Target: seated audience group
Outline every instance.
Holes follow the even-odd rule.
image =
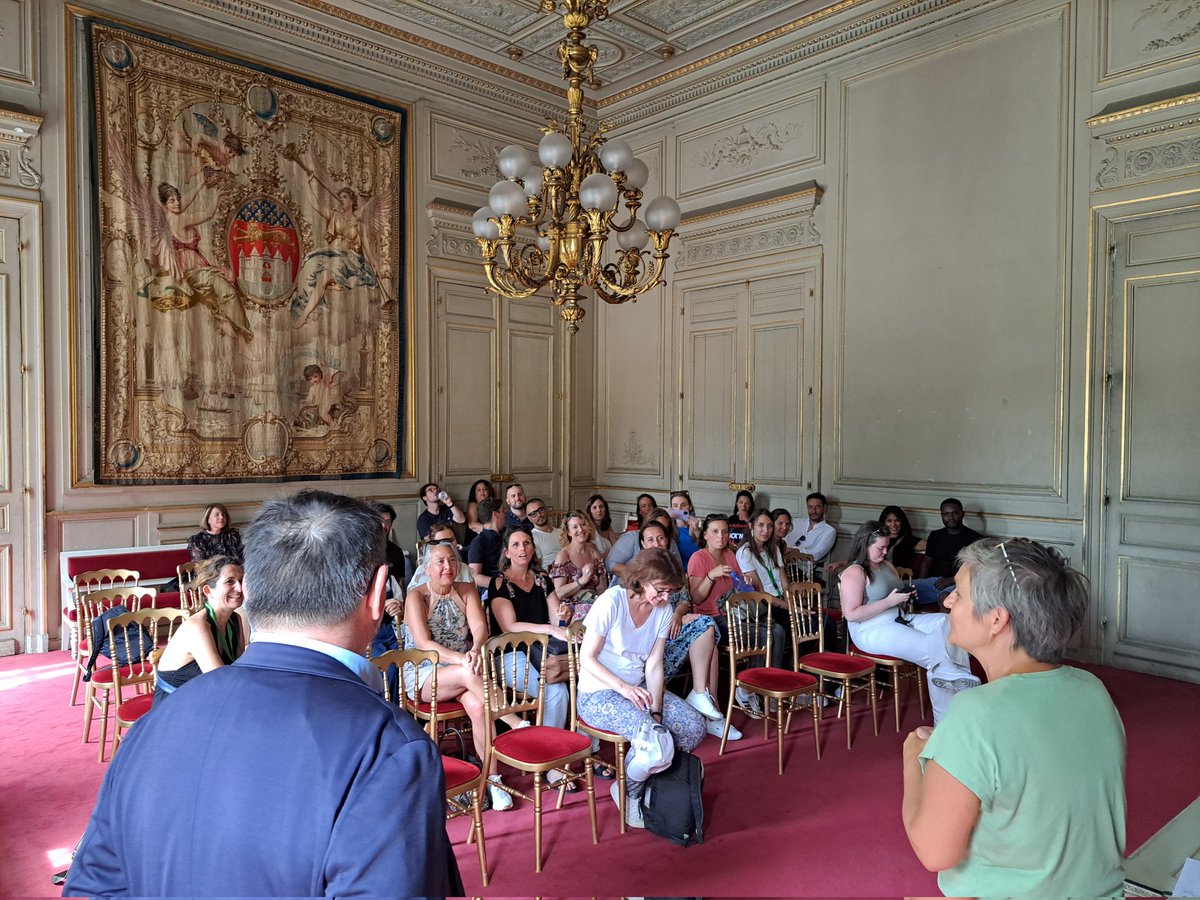
[[[817,578],[835,578],[850,643],[862,652],[898,657],[925,668],[935,728],[914,731],[904,750],[904,824],[921,862],[941,872],[941,887],[958,893],[1078,893],[1082,884],[1101,892],[1119,887],[1123,830],[1123,733],[1110,700],[1094,677],[1060,663],[1087,606],[1087,584],[1056,552],[1029,541],[988,539],[963,524],[963,504],[951,497],[939,505],[943,526],[921,539],[900,506],[890,505],[855,531],[846,561],[828,562],[838,534],[826,520],[826,497],[812,492],[800,521],[787,509],[758,507],[752,494],[739,490],[731,513],[698,517],[688,491],[671,492],[667,509],[646,492],[636,498],[636,523],[617,531],[608,501],[598,493],[553,525],[549,504],[511,483],[501,499],[489,480],[474,482],[465,511],[435,482],[420,488],[420,566],[406,572],[404,552],[389,540],[396,512],[386,504],[374,504],[386,536],[388,580],[372,656],[398,646],[438,652],[438,700],[458,699],[471,721],[475,755],[486,757],[482,649],[491,634],[525,631],[548,636],[546,658],[504,659],[503,678],[525,673],[527,692],[543,691],[544,725],[560,728],[568,725],[567,625],[578,620],[586,624],[578,675],[578,712],[589,724],[633,738],[644,723],[659,722],[671,732],[678,748],[691,751],[708,734],[721,736],[725,722],[717,697],[719,646],[728,636],[727,602],[737,591],[762,591],[771,611],[772,666],[792,666],[785,588],[794,552],[811,555]],[[223,504],[210,504],[203,513],[203,530],[188,541],[204,605],[167,644],[156,670],[155,706],[191,680],[236,661],[251,640],[242,597],[241,538]],[[1061,815],[1025,813],[1013,792],[1027,783],[1063,800]],[[429,702],[431,662],[396,674],[395,689]],[[627,773],[627,820],[637,826],[645,777],[635,769]],[[505,810],[514,803],[494,764],[488,774],[491,808]],[[1067,848],[1091,881],[1039,852],[1048,841]],[[691,689],[676,695],[666,687],[687,665]],[[968,652],[983,665],[989,685],[972,674]],[[738,694],[739,703],[761,716],[756,696]],[[996,848],[1018,846],[1028,866]],[[596,775],[611,778],[613,772],[597,763]],[[913,613],[913,602],[938,611]],[[902,580],[897,566],[919,576]],[[528,724],[512,716],[508,728]],[[729,740],[743,737],[731,724]],[[969,688],[968,700],[950,703]]]

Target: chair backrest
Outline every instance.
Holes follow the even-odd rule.
[[[789,582],[785,589],[785,596],[788,606],[793,654],[793,659],[798,660],[801,655],[799,649],[800,645],[813,641],[817,641],[819,653],[824,651],[824,619],[823,588],[818,582]]]
[[[117,698],[121,698],[121,686],[153,682],[154,667],[157,661],[156,650],[161,656],[161,650],[188,617],[187,611],[180,608],[152,608],[133,611],[112,617],[106,621],[110,651],[114,660],[119,657],[127,660],[128,671],[123,671],[121,666],[113,665],[113,682]],[[143,632],[151,638],[148,642],[140,639]]]
[[[506,632],[488,640],[483,651],[485,718],[490,743],[494,719],[510,714],[535,713],[534,725],[541,725],[543,720],[542,699],[545,693],[544,675],[534,667],[530,659],[532,647],[540,644],[542,660],[547,657],[548,635],[529,632]],[[536,684],[536,693],[531,692]]]
[[[562,525],[563,517],[567,514],[567,510],[556,508],[547,508],[547,521],[550,526],[556,529],[560,529]]]
[[[199,564],[195,561],[182,563],[177,566],[177,579],[179,588],[181,607],[196,613],[203,607],[204,599],[200,586],[196,580],[196,572]]]
[[[727,602],[728,617],[727,621],[731,671],[735,671],[738,660],[762,656],[766,665],[771,658],[772,634],[771,595],[760,591],[750,591],[732,594]]]
[[[94,590],[77,596],[76,601],[77,622],[81,641],[91,642],[92,623],[95,617],[114,606],[121,605],[131,612],[152,606],[157,593],[156,589],[151,587],[141,587],[134,585]]]
[[[570,716],[568,720],[570,724],[570,728],[575,729],[578,725],[577,694],[577,681],[581,668],[580,653],[583,641],[586,634],[586,627],[583,621],[578,620],[571,623],[567,628],[568,639],[567,640],[568,648]]]
[[[73,580],[76,596],[106,589],[137,586],[140,579],[140,571],[128,569],[100,569],[81,573],[75,576]]]
[[[785,567],[785,574],[788,581],[799,582],[813,582],[813,572],[815,565],[814,557],[810,554],[793,549],[789,549],[784,553]]]
[[[911,582],[913,579],[913,569],[906,567],[896,567],[896,571],[901,580]]]
[[[433,668],[428,681],[431,693],[430,708],[428,714],[429,719],[426,729],[432,738],[436,735],[436,723],[438,699],[437,690],[437,679],[439,655],[436,650],[396,649],[368,658],[384,675],[384,695],[386,700],[397,704],[416,718],[419,698],[410,698],[406,692],[404,674],[407,667],[411,666],[414,680],[416,671],[423,662],[430,662]],[[391,667],[397,667],[397,697],[393,697],[391,685],[387,677]]]

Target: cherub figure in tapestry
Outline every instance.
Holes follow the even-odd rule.
[[[289,144],[282,149],[283,157],[292,161],[303,170],[312,206],[324,222],[323,237],[325,245],[306,254],[297,277],[297,288],[291,303],[295,327],[301,327],[314,320],[321,309],[328,306],[330,292],[348,292],[360,288],[378,290],[382,308],[390,308],[391,300],[387,286],[393,275],[387,256],[379,253],[380,248],[388,245],[383,239],[393,217],[394,198],[391,191],[382,190],[361,200],[358,192],[347,184],[339,185],[322,158],[309,147],[299,148],[294,144]]]
[[[236,177],[231,168],[232,164],[247,152],[243,139],[237,132],[227,129],[222,136],[222,129],[208,116],[199,112],[191,112],[191,119],[193,123],[190,139],[186,130],[178,135],[174,145],[176,152],[194,157],[194,164],[188,175],[189,180],[199,175],[206,187],[217,187],[235,184]]]
[[[113,134],[108,143],[114,190],[105,192],[114,220],[133,223],[136,258],[134,271],[137,296],[148,300],[160,311],[183,310],[199,304],[208,308],[218,323],[247,342],[253,338],[246,316],[242,298],[227,267],[211,262],[211,250],[205,250],[201,227],[212,222],[220,200],[219,193],[206,190],[203,180],[181,191],[175,183],[165,180],[152,185],[138,175],[128,142]]]
[[[332,429],[337,427],[338,418],[353,409],[353,403],[344,396],[349,387],[343,373],[330,367],[323,369],[321,365],[311,364],[304,367],[303,376],[308,388],[307,394],[300,402],[299,411],[292,424],[297,428],[309,431],[322,429],[322,423]]]

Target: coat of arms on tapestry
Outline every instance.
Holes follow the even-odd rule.
[[[93,20],[88,23],[96,167],[98,335],[96,480],[110,485],[381,476],[401,471],[401,417],[403,409],[404,245],[406,110]]]

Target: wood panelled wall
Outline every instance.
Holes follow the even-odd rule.
[[[370,36],[343,35],[335,51],[316,44],[282,19],[248,23],[222,1],[106,0],[104,11],[255,58],[264,56],[322,80],[413,104],[414,240],[412,474],[399,480],[347,483],[346,490],[399,502],[398,541],[411,542],[417,486],[430,477],[461,495],[477,475],[509,475],[558,506],[575,505],[599,487],[621,512],[645,489],[664,502],[670,489],[688,487],[703,512],[731,507],[730,483],[754,483],[764,501],[801,510],[809,489],[824,490],[843,541],[887,502],[903,505],[922,534],[939,526],[937,504],[951,494],[965,501],[969,525],[992,535],[1027,535],[1054,544],[1093,579],[1095,602],[1077,646],[1079,655],[1191,678],[1200,678],[1200,492],[1195,490],[1200,376],[1188,338],[1200,300],[1194,251],[1200,180],[1200,96],[1200,37],[1173,38],[1173,25],[1140,0],[931,0],[917,10],[870,2],[745,58],[728,59],[621,97],[600,111],[652,166],[647,198],[671,192],[685,207],[665,286],[623,307],[591,303],[579,334],[570,340],[544,302],[500,303],[484,294],[468,219],[494,179],[493,153],[514,136],[531,139],[555,99],[481,83],[469,71],[369,61]],[[35,149],[46,184],[32,193],[0,184],[0,192],[44,202],[44,231],[34,247],[42,270],[46,406],[35,441],[48,461],[45,498],[34,501],[48,568],[33,644],[57,637],[56,559],[59,549],[155,543],[185,538],[207,499],[234,499],[235,520],[290,486],[185,487],[120,491],[89,486],[90,387],[67,374],[91,366],[90,297],[69,287],[87,267],[86,223],[73,217],[67,193],[86,188],[86,173],[67,169],[72,61],[64,58],[65,4],[0,0],[21,10],[17,55],[0,52],[0,104],[43,115],[47,123]]]

